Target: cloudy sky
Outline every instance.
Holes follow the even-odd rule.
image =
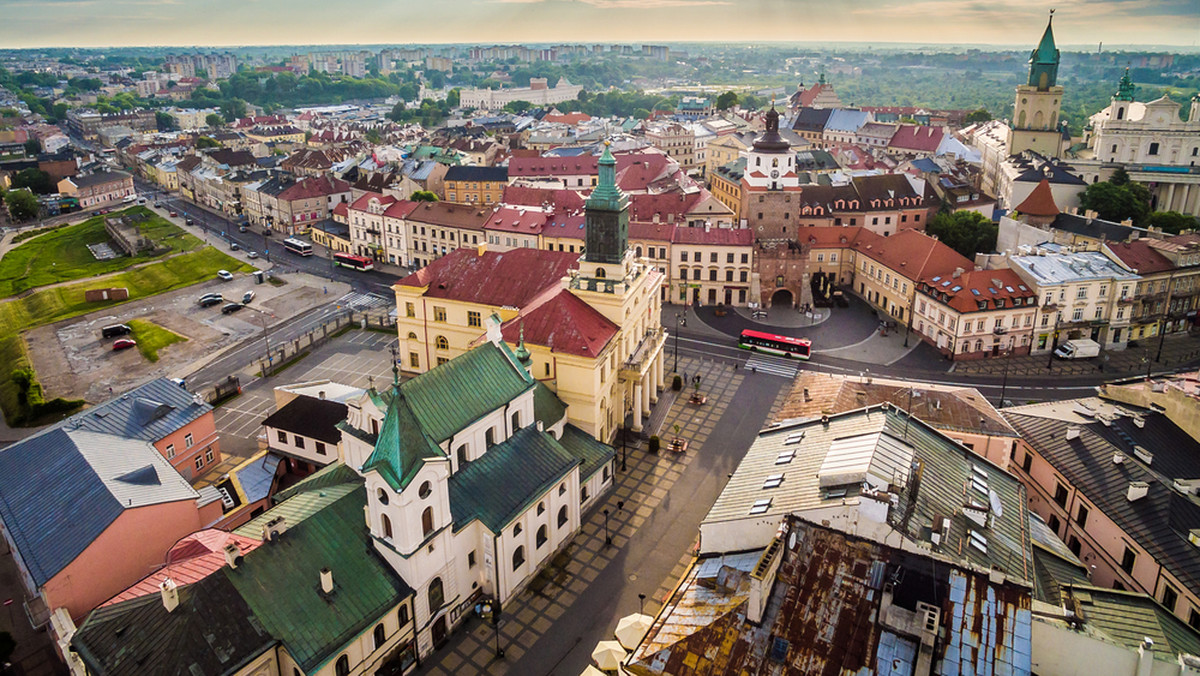
[[[1056,7],[1055,32],[1059,45],[1129,44],[1200,47],[1200,0],[1071,0],[1046,2],[1027,0],[360,0],[350,2],[334,0],[0,0],[0,46],[220,45],[467,42],[494,43],[526,42],[805,41],[901,42],[1029,45],[1039,38],[1048,8]]]

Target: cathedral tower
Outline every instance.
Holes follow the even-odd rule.
[[[1056,84],[1060,55],[1055,45],[1052,29],[1053,9],[1051,15],[1040,42],[1031,54],[1029,61],[1029,75],[1027,83],[1017,87],[1012,119],[1008,139],[1008,154],[1015,155],[1027,150],[1032,150],[1048,158],[1061,158],[1063,145],[1060,117],[1063,88]]]

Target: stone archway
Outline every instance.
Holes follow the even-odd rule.
[[[795,299],[792,291],[786,288],[778,288],[772,295],[770,299],[769,307],[773,307],[780,305],[787,307],[794,307],[795,303]]]

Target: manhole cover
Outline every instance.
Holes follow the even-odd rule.
[[[628,576],[629,581],[635,581],[639,578],[636,574],[632,574]]]

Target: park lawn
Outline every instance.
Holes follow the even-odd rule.
[[[191,285],[215,277],[216,270],[223,269],[236,272],[251,272],[254,268],[208,246],[200,250],[165,259],[103,280],[61,286],[34,292],[26,297],[0,303],[0,363],[5,365],[0,371],[0,408],[10,425],[25,424],[31,412],[22,407],[19,397],[20,386],[12,379],[12,371],[21,368],[32,368],[21,332],[39,326],[120,304],[116,303],[86,302],[83,291],[94,288],[126,287],[129,291],[129,300],[135,300]]]
[[[93,217],[81,223],[53,230],[33,238],[10,251],[0,261],[0,297],[7,297],[41,286],[115,272],[134,265],[155,260],[154,256],[143,254],[133,258],[124,256],[106,261],[96,260],[86,245],[110,241],[104,227],[104,217]],[[204,245],[200,240],[139,205],[116,213],[121,214],[144,214],[147,218],[142,224],[142,234],[168,248],[167,254],[191,251]]]
[[[186,341],[186,338],[149,321],[140,319],[134,319],[127,322],[132,330],[131,337],[136,341],[139,352],[150,362],[158,362],[158,351],[174,343]]]

